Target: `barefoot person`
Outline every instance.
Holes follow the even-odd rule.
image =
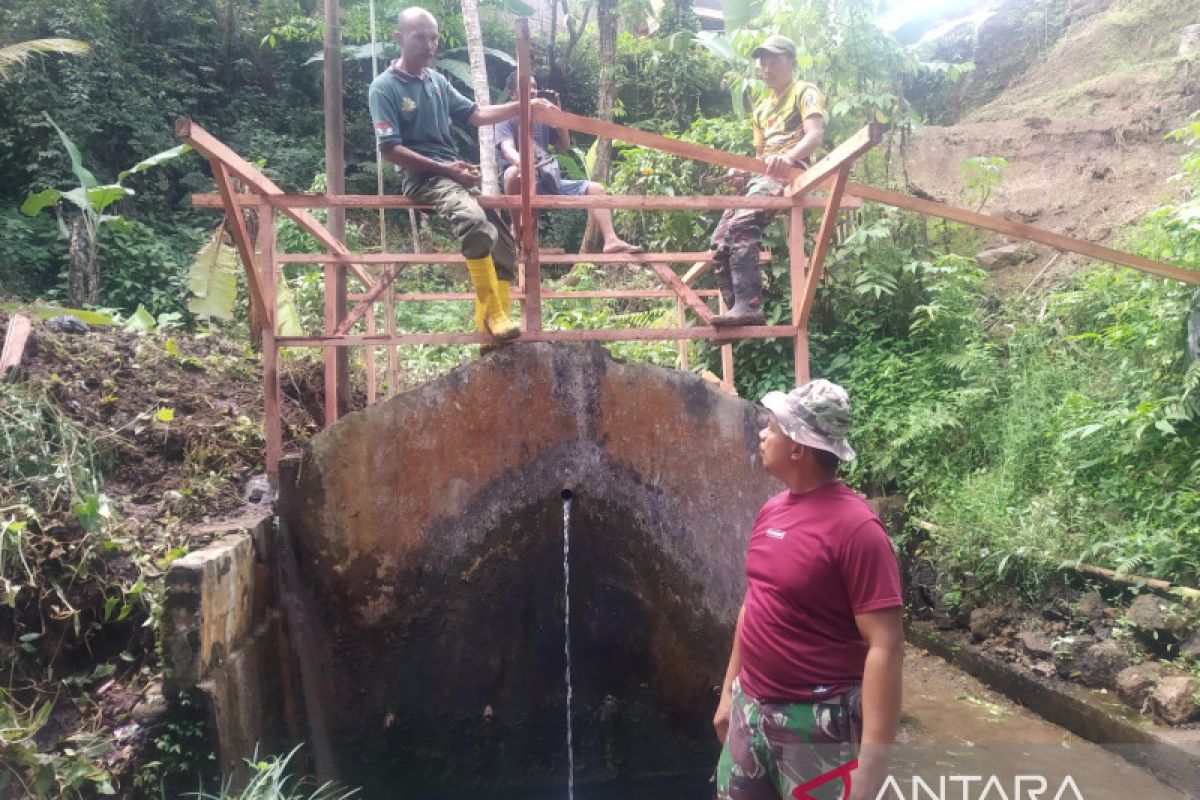
[[[438,49],[438,22],[424,8],[410,7],[401,13],[396,38],[402,55],[372,82],[369,93],[369,105],[381,156],[399,168],[403,194],[433,207],[436,214],[448,222],[460,243],[476,295],[476,321],[478,330],[502,342],[520,337],[520,330],[509,317],[510,282],[515,278],[516,252],[508,229],[494,211],[485,212],[475,199],[481,179],[477,169],[459,157],[450,122],[482,126],[514,118],[519,112],[518,103],[482,107],[460,94],[445,77],[429,67]],[[547,101],[539,99],[533,103],[552,107]]]
[[[797,45],[786,36],[772,35],[751,53],[759,62],[762,78],[770,92],[753,107],[752,124],[756,156],[766,161],[767,173],[746,180],[746,174],[733,169],[730,176],[745,184],[739,194],[751,196],[777,196],[783,193],[792,168],[808,166],[807,158],[822,144],[826,111],[824,97],[814,85],[795,79]],[[716,280],[728,310],[712,319],[712,325],[720,326],[761,325],[765,321],[760,298],[762,283],[759,260],[763,230],[774,216],[773,212],[751,209],[729,209],[723,214],[711,239]],[[793,247],[803,246],[803,242],[792,242]]]
[[[546,124],[535,122],[533,126],[534,154],[533,163],[540,166],[534,186],[537,193],[571,196],[588,195],[603,195],[606,191],[601,184],[584,179],[572,180],[562,178],[557,163],[548,151],[552,135],[556,146],[563,153],[570,149],[569,131],[564,128],[552,128]],[[518,134],[518,120],[512,119],[495,126],[495,138],[498,156],[501,187],[506,194],[519,194],[521,190],[520,153],[517,146]],[[603,240],[602,253],[641,253],[645,250],[640,246],[629,244],[618,237],[614,229],[610,209],[593,209],[588,212],[593,215]],[[517,71],[512,71],[507,80],[506,87],[510,101],[517,100]],[[531,87],[536,91],[536,80]],[[554,102],[557,106],[557,95]]]
[[[747,589],[713,726],[723,746],[717,769],[717,800],[764,800],[795,797],[842,798],[843,779],[849,774],[852,800],[874,800],[886,777],[887,758],[900,717],[903,650],[902,605],[897,562],[885,530],[872,509],[837,477],[838,463],[856,457],[846,438],[850,420],[849,398],[840,386],[818,379],[788,393],[770,392],[761,401],[770,413],[759,439],[764,470],[787,486],[761,508],[751,533],[745,565]]]

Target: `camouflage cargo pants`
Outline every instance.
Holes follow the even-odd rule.
[[[494,209],[483,209],[476,200],[477,190],[471,190],[448,178],[434,176],[410,195],[419,202],[432,205],[436,220],[449,226],[454,236],[461,241],[461,252],[465,257],[475,259],[492,254],[498,278],[515,282],[517,258],[515,242],[507,225]]]
[[[853,760],[861,734],[861,692],[860,688],[816,703],[785,703],[763,702],[745,696],[734,680],[729,731],[716,770],[717,800],[771,800],[796,797],[835,800],[843,796],[845,766]]]
[[[727,277],[731,271],[748,270],[757,271],[763,231],[775,215],[772,211],[749,209],[728,209],[723,214],[710,240],[710,247],[714,252],[714,264],[719,285],[728,281]],[[780,196],[787,185],[780,181],[760,175],[751,179],[742,194],[746,196]],[[730,298],[726,297],[727,304],[731,304]]]

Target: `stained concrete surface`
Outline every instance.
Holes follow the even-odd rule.
[[[281,475],[281,511],[313,612],[316,688],[339,778],[365,787],[365,797],[428,797],[460,790],[485,798],[556,784],[566,770],[563,660],[562,489],[572,488],[572,610],[577,772],[582,780],[621,780],[705,769],[717,753],[708,726],[744,587],[742,571],[746,535],[761,503],[781,487],[758,469],[756,408],[686,373],[613,361],[601,347],[535,344],[502,350],[413,391],[348,417],[313,439],[302,461]]]

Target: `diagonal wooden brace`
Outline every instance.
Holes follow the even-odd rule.
[[[385,269],[380,279],[375,283],[335,329],[334,333],[340,335],[347,334],[353,326],[370,311],[373,303],[389,289],[399,274],[401,265],[394,264]]]
[[[850,165],[845,163],[836,174],[826,210],[823,216],[814,247],[804,288],[804,293],[798,316],[798,326],[800,330],[806,331],[822,269],[824,260],[830,248],[839,204],[847,184]],[[803,241],[790,243],[792,247],[803,247]]]
[[[283,196],[284,192],[251,164],[190,119],[179,117],[175,124],[175,134],[177,138],[187,143],[213,163],[218,162],[224,165],[230,175],[236,177],[254,191],[265,196]],[[351,255],[349,249],[339,241],[318,221],[303,209],[284,208],[283,212],[333,253],[346,256]],[[373,285],[371,278],[360,266],[354,265],[351,269],[367,289]],[[226,211],[232,216],[235,206],[229,206]]]
[[[679,298],[693,310],[705,324],[710,324],[713,316],[712,311],[704,302],[674,271],[669,265],[649,261],[649,265],[676,294]]]
[[[243,207],[236,202],[229,174],[223,162],[215,159],[210,159],[213,177],[225,206],[227,219],[233,239],[246,275],[250,299],[257,316],[252,318],[262,320],[267,324],[273,326],[275,321],[275,309],[268,307],[263,293],[258,262],[254,256],[254,248],[243,215]]]
[[[827,155],[792,181],[791,185],[785,190],[785,196],[801,195],[821,185],[843,168],[851,164],[881,141],[884,127],[878,123],[870,123],[862,128]]]
[[[618,124],[581,116],[557,109],[548,110],[534,106],[532,110],[534,120],[555,127],[563,127],[597,136],[623,141],[673,154],[678,156],[739,170],[761,174],[766,173],[766,163],[760,159],[729,153],[724,151],[623,126]],[[802,172],[794,169],[788,177],[800,176]]]

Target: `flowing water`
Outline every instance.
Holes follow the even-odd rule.
[[[568,762],[568,800],[574,800],[574,763],[572,733],[572,684],[570,618],[570,563],[569,559],[570,547],[570,516],[572,497],[572,490],[566,489],[562,491],[563,513],[563,563],[564,585],[565,680],[566,690],[566,746]]]

